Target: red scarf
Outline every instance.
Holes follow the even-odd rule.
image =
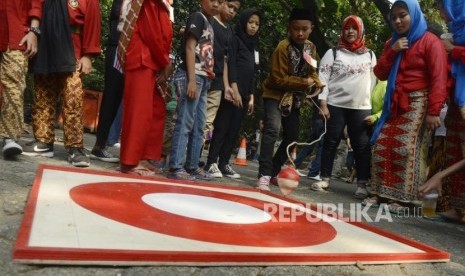
[[[365,46],[364,27],[362,19],[360,17],[353,15],[351,15],[344,19],[342,26],[342,29],[339,41],[338,47],[339,49],[344,48],[352,52],[362,53],[366,53],[367,51],[366,47]],[[344,31],[349,24],[354,25],[357,30],[357,36],[356,40],[352,43],[347,42],[344,38]]]

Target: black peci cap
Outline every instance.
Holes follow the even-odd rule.
[[[314,22],[314,16],[312,12],[310,10],[301,8],[293,8],[290,14],[289,18],[289,22],[296,20],[307,20],[313,22]]]

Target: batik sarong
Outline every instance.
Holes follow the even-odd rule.
[[[389,117],[382,129],[373,149],[372,168],[372,193],[381,197],[407,203],[420,204],[418,197],[418,187],[426,181],[427,177],[427,167],[428,147],[432,132],[427,130],[425,120],[427,109],[427,91],[416,91],[409,93],[409,106],[408,111],[395,117]]]

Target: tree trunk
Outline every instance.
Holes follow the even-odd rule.
[[[389,17],[390,7],[391,5],[388,0],[373,0],[374,3],[382,15],[389,27]]]

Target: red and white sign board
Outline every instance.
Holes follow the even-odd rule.
[[[194,182],[183,182],[174,180],[137,177],[116,173],[41,165],[33,185],[13,253],[13,261],[29,263],[63,264],[122,265],[256,265],[353,264],[357,262],[368,263],[435,262],[448,261],[450,257],[448,253],[362,223],[351,223],[340,220],[327,220],[309,221],[307,216],[297,216],[293,222],[272,219],[280,215],[270,213],[270,205],[279,207],[280,212],[292,213],[295,208],[302,208],[303,204],[297,201],[259,190]],[[326,216],[311,208],[307,208],[303,211],[315,218]]]

